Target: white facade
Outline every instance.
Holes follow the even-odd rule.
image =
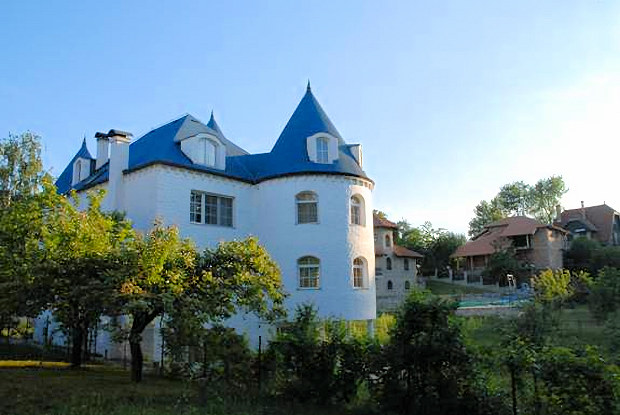
[[[129,163],[133,150],[128,141],[115,136],[110,141],[108,178],[79,191],[80,195],[103,187],[107,192],[102,205],[104,209],[124,211],[137,230],[146,231],[158,219],[167,225],[177,225],[182,236],[191,238],[199,249],[216,246],[218,242],[256,236],[280,267],[284,287],[289,296],[285,303],[291,314],[299,304],[310,303],[315,305],[320,316],[372,321],[376,318],[375,267],[372,214],[373,209],[372,196],[373,182],[367,178],[341,171],[297,171],[253,181],[163,161],[156,161],[134,169]],[[304,163],[336,164],[345,162],[356,163],[361,172],[361,145],[354,146],[355,155],[342,153],[342,139],[329,133],[333,127],[330,121],[326,133],[314,132],[303,138],[302,150],[307,152]],[[297,196],[303,192],[314,195],[316,204],[314,223],[299,223]],[[193,136],[174,140],[180,151],[192,151],[192,163],[209,161],[209,155],[199,158],[204,145]],[[310,288],[300,282],[300,260],[307,257],[318,259],[318,283],[314,279]],[[232,221],[228,215],[222,224],[207,224],[207,203],[223,203],[232,208]],[[256,344],[259,323],[254,317],[237,315],[230,323],[248,334],[252,344]],[[229,143],[222,138],[208,136],[208,140],[217,140],[215,160],[211,160],[214,168],[225,169],[230,162],[226,155],[230,153]],[[329,137],[327,160],[316,160],[316,141],[321,137]],[[362,203],[361,221],[352,218],[352,196]],[[144,351],[154,360],[157,356],[157,339],[149,342],[153,349]],[[198,217],[189,215],[191,208],[200,213],[200,223],[196,223]],[[192,204],[193,191],[197,196],[201,202]],[[107,155],[97,157],[100,165]],[[314,268],[308,275],[316,276]],[[352,267],[356,258],[357,270]],[[99,146],[107,152],[107,146]],[[157,329],[152,334],[157,337]]]

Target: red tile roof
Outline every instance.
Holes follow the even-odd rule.
[[[394,255],[401,257],[421,258],[425,257],[423,255],[419,253],[404,247],[398,245],[394,245],[393,248]]]
[[[380,227],[385,228],[397,229],[398,228],[396,224],[392,222],[387,219],[382,218],[377,215],[373,213],[373,226],[376,228]]]
[[[561,215],[561,220],[558,224],[561,226],[566,226],[571,220],[578,220],[589,227],[594,227],[595,232],[594,237],[601,242],[607,243],[610,242],[613,225],[614,215],[618,215],[619,213],[609,206],[605,204],[602,205],[592,206],[584,208],[585,214],[585,220],[583,217],[583,213],[581,208],[565,210]]]
[[[491,255],[499,249],[507,248],[510,241],[505,240],[506,237],[510,237],[522,235],[532,235],[540,228],[549,228],[567,234],[566,230],[554,225],[546,225],[534,219],[523,216],[516,216],[497,221],[485,226],[483,231],[465,244],[458,248],[452,256],[455,257],[462,257],[484,255]]]

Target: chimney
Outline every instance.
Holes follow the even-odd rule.
[[[131,140],[132,134],[118,130],[111,129],[106,136],[109,138],[110,148],[109,169],[108,192],[111,202],[109,206],[113,210],[117,210],[122,211],[124,207],[124,202],[123,171],[128,168],[129,144]]]
[[[97,140],[97,149],[96,162],[95,169],[97,170],[107,162],[109,158],[109,136],[105,133],[98,132],[94,135]]]
[[[561,216],[562,212],[561,206],[559,205],[560,204],[556,205],[556,222],[561,222],[562,218]]]
[[[586,219],[586,210],[585,208],[584,201],[581,201],[581,214],[583,219]]]

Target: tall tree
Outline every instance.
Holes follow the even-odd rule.
[[[487,224],[503,219],[508,216],[508,212],[503,207],[500,199],[496,197],[489,202],[483,200],[475,207],[474,212],[475,216],[469,223],[469,227],[468,236],[473,237],[481,232]]]
[[[0,327],[13,320],[15,316],[36,316],[42,307],[41,296],[35,294],[32,285],[32,275],[30,266],[33,262],[31,246],[36,245],[39,236],[42,222],[42,211],[40,200],[41,185],[45,175],[42,169],[40,153],[41,146],[39,137],[31,133],[25,133],[18,136],[11,135],[7,138],[0,139]]]
[[[531,203],[530,212],[537,219],[544,223],[550,224],[555,219],[556,207],[559,203],[562,197],[568,190],[561,176],[551,176],[551,177],[539,180],[535,185],[531,187],[530,196]]]
[[[512,182],[501,187],[497,197],[502,209],[510,215],[525,215],[530,210],[531,204],[531,193],[532,187],[522,181]]]

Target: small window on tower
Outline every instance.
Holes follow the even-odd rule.
[[[328,150],[329,144],[329,140],[324,137],[320,137],[316,139],[316,143],[317,163],[329,163],[329,154]]]

